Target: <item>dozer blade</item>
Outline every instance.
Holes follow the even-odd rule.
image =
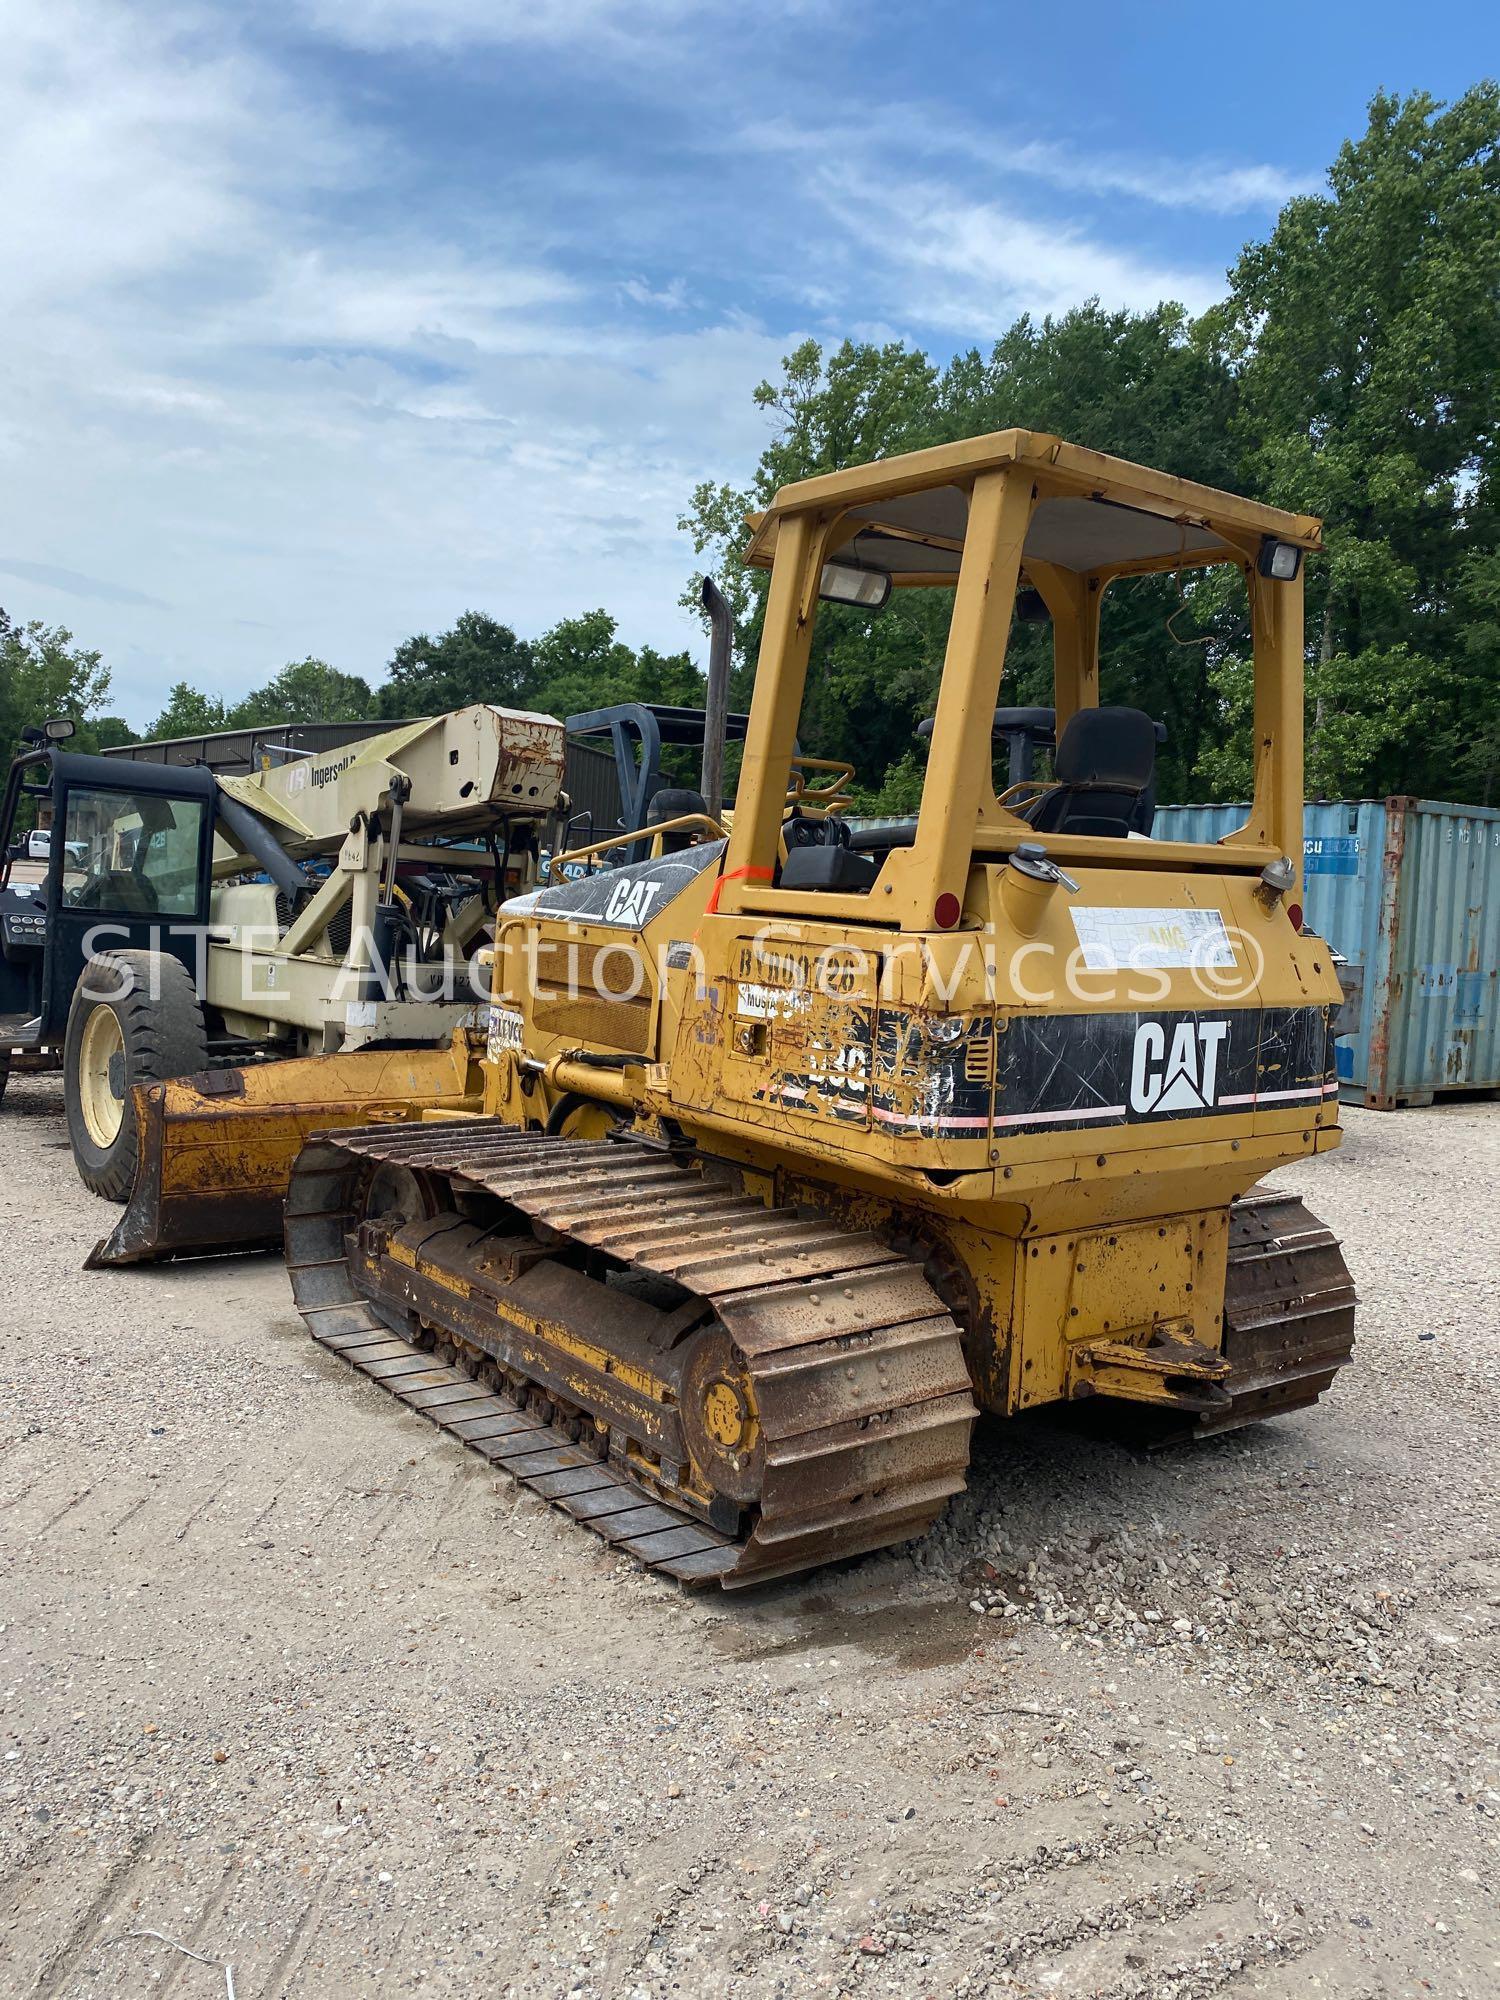
[[[88,1268],[282,1246],[284,1200],[294,1160],[313,1131],[418,1120],[424,1113],[476,1113],[482,1104],[480,1072],[462,1029],[448,1047],[398,1050],[377,1049],[210,1071],[135,1088],[139,1138],[136,1172],[129,1200],[110,1236],[96,1245],[86,1262]]]

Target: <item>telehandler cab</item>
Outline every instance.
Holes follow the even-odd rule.
[[[687,1581],[747,1585],[920,1535],[964,1482],[973,1419],[1090,1397],[1138,1407],[1162,1435],[1196,1436],[1311,1405],[1351,1355],[1355,1296],[1335,1240],[1295,1197],[1256,1186],[1273,1168],[1340,1143],[1330,1021],[1340,997],[1327,946],[1301,925],[1302,569],[1319,524],[1033,433],[1010,430],[785,487],[754,525],[748,560],[771,571],[761,647],[731,831],[567,885],[545,884],[500,912],[487,1048],[454,1045],[483,1116],[425,1115],[417,1100],[368,1127],[310,1138],[286,1198],[286,1246],[295,1297],[315,1340],[642,1563]],[[1155,725],[1136,708],[1100,704],[1100,621],[1105,590],[1135,575],[1214,564],[1243,578],[1255,671],[1255,798],[1244,826],[1214,847],[1150,837]],[[908,823],[861,830],[794,762],[819,598],[876,608],[893,588],[948,591],[951,620],[920,809]],[[1055,666],[1055,776],[996,788],[992,732],[1017,594],[1037,592],[1051,618]]]

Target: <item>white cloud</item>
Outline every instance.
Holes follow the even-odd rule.
[[[971,153],[999,170],[1034,176],[1061,190],[1108,196],[1119,195],[1166,208],[1195,209],[1215,214],[1234,214],[1257,210],[1274,212],[1294,196],[1316,192],[1321,177],[1298,174],[1264,163],[1234,165],[1218,161],[1110,156],[1034,141],[1011,150],[996,142],[981,146],[971,140],[964,142]]]
[[[278,260],[261,297],[234,315],[245,334],[283,343],[402,351],[441,341],[466,343],[480,349],[505,345],[509,329],[538,310],[576,299],[579,289],[559,274],[534,265],[494,263],[466,257],[454,247],[402,241],[398,236],[380,244],[380,257],[340,258],[320,247],[309,247]]]
[[[748,392],[808,330],[882,338],[994,338],[1018,310],[1059,311],[1096,292],[1109,304],[1206,303],[1217,278],[1144,253],[1099,221],[1037,219],[1038,187],[1164,204],[1171,171],[1017,141],[1008,178],[972,138],[925,113],[748,127],[743,110],[761,86],[717,55],[703,6],[616,0],[311,0],[240,14],[195,0],[56,0],[9,21],[0,86],[0,260],[7,303],[0,330],[0,596],[11,613],[69,622],[117,666],[117,696],[135,721],[149,720],[176,677],[235,694],[310,650],[374,678],[398,640],[477,604],[529,631],[602,602],[632,640],[677,646],[694,634],[674,602],[693,558],[674,521],[698,479],[746,475],[769,433]],[[624,69],[653,122],[648,146],[622,125],[570,154],[491,145],[496,173],[453,188],[389,109],[421,48],[435,64],[464,47],[545,44],[572,91]],[[824,3],[778,0],[749,33],[762,74],[778,69],[765,23]],[[1224,168],[1201,201],[1250,198],[1262,169]],[[275,49],[266,25],[296,19],[300,41]]]
[[[160,602],[132,589],[109,581],[52,565],[0,559],[0,574],[17,577],[28,583],[44,585],[65,595],[128,604],[160,606]]]
[[[670,333],[614,315],[615,286],[593,295],[528,242],[505,207],[453,217],[385,195],[406,166],[398,148],[352,124],[192,7],[145,15],[78,0],[29,20],[0,83],[0,171],[26,198],[0,208],[0,250],[12,309],[0,321],[0,601],[14,612],[68,622],[116,664],[116,697],[136,722],[148,720],[177,676],[236,693],[310,649],[376,678],[396,641],[479,603],[532,632],[564,614],[606,603],[632,638],[679,646],[694,636],[674,601],[692,557],[674,522],[695,481],[759,451],[765,427],[745,392],[787,344],[738,319],[699,325],[681,283],[638,281],[674,318]],[[339,199],[339,225],[325,219],[326,194]]]
[[[355,47],[383,51],[415,47],[447,51],[478,46],[552,46],[590,52],[604,38],[615,49],[652,42],[687,23],[701,24],[732,11],[729,0],[632,0],[289,0],[290,10],[320,34]]]
[[[1316,191],[1321,179],[1268,164],[1111,154],[1077,139],[1068,145],[976,126],[950,108],[887,102],[829,122],[786,117],[754,120],[737,129],[732,142],[760,151],[837,164],[862,163],[883,180],[900,180],[892,162],[945,164],[953,171],[980,166],[988,175],[1041,182],[1060,191],[1104,198],[1119,197],[1157,207],[1220,214],[1275,210],[1295,195]]]
[[[620,288],[623,295],[635,303],[645,306],[676,312],[685,310],[695,303],[684,278],[679,274],[660,287],[654,287],[643,277],[634,277],[624,282]]]
[[[139,13],[95,0],[51,0],[49,7],[8,13],[0,78],[0,254],[10,311],[98,295],[102,287],[155,276],[198,259],[251,254],[266,234],[269,208],[280,200],[343,184],[369,167],[368,151],[299,96],[276,70],[236,46],[222,23],[192,7]]]
[[[1160,265],[1073,227],[1035,223],[1001,205],[967,199],[944,183],[898,182],[881,187],[829,171],[818,177],[821,197],[841,228],[883,256],[886,266],[878,278],[885,312],[909,322],[914,315],[963,339],[994,339],[1019,312],[1058,315],[1094,295],[1110,308],[1146,309],[1171,298],[1198,312],[1219,295],[1220,285],[1208,274]]]

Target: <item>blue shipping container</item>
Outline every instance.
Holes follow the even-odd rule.
[[[1307,803],[1304,820],[1304,921],[1348,959],[1344,980],[1348,1018],[1357,1012],[1358,1030],[1337,1044],[1342,1096],[1375,1109],[1429,1103],[1443,1091],[1500,1089],[1500,810],[1395,797],[1383,800]],[[1245,805],[1158,807],[1153,828],[1156,837],[1213,843],[1245,822]]]

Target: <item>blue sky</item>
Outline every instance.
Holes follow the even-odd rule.
[[[745,479],[767,433],[749,392],[803,335],[901,337],[940,355],[994,338],[1020,311],[1058,311],[1089,296],[1139,308],[1171,295],[1198,309],[1220,294],[1225,267],[1292,193],[1313,188],[1378,86],[1450,97],[1500,65],[1492,6],[1329,2],[1317,9],[929,4],[787,0],[263,0],[251,5],[0,0],[6,61],[0,72],[0,601],[13,616],[66,623],[113,664],[118,707],[142,724],[179,676],[233,696],[310,651],[375,680],[399,639],[479,606],[534,634],[558,617],[604,603],[633,643],[700,644],[675,602],[693,558],[674,521],[699,478]]]

